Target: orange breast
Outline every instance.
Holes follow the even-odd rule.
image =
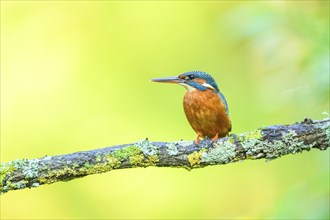
[[[196,90],[191,91],[187,91],[184,97],[183,105],[186,116],[190,124],[196,133],[200,134],[203,137],[213,138],[218,132],[218,137],[224,137],[230,132],[231,128],[231,123],[230,119],[226,113],[225,105],[221,102],[219,97],[216,93],[211,90],[202,91]]]

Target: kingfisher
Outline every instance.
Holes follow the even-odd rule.
[[[211,138],[214,143],[218,138],[227,136],[232,127],[229,112],[228,105],[224,95],[221,92],[213,77],[208,73],[200,71],[189,71],[191,72],[186,72],[176,77],[155,78],[151,80],[154,82],[167,83],[172,83],[181,85],[187,90],[183,100],[183,106],[186,117],[191,126],[197,134],[195,142],[197,145],[201,138]]]

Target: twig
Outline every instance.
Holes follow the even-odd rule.
[[[196,146],[193,141],[163,142],[153,142],[145,140],[134,143],[87,151],[78,152],[66,155],[52,156],[48,156],[37,159],[22,159],[0,164],[0,190],[1,194],[13,190],[35,187],[45,184],[49,184],[61,181],[67,181],[88,175],[110,171],[116,169],[153,166],[162,167],[182,167],[187,169],[198,168],[212,165],[225,164],[248,159],[259,159],[264,158],[268,160],[275,159],[288,154],[293,154],[304,151],[308,151],[313,148],[317,148],[321,150],[326,150],[330,145],[330,119],[318,121],[313,121],[310,119],[306,119],[302,122],[289,125],[278,125],[270,126],[237,135],[233,134],[228,137],[220,139],[213,143],[207,139],[202,141]]]

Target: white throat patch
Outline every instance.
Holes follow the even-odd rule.
[[[184,83],[177,83],[180,85],[184,87],[189,91],[192,91],[197,89],[193,87]]]

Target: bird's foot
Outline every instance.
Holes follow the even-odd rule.
[[[199,134],[198,133],[195,141],[195,144],[198,145],[200,140],[201,135]]]
[[[212,142],[215,142],[218,138],[218,133],[212,138]]]

